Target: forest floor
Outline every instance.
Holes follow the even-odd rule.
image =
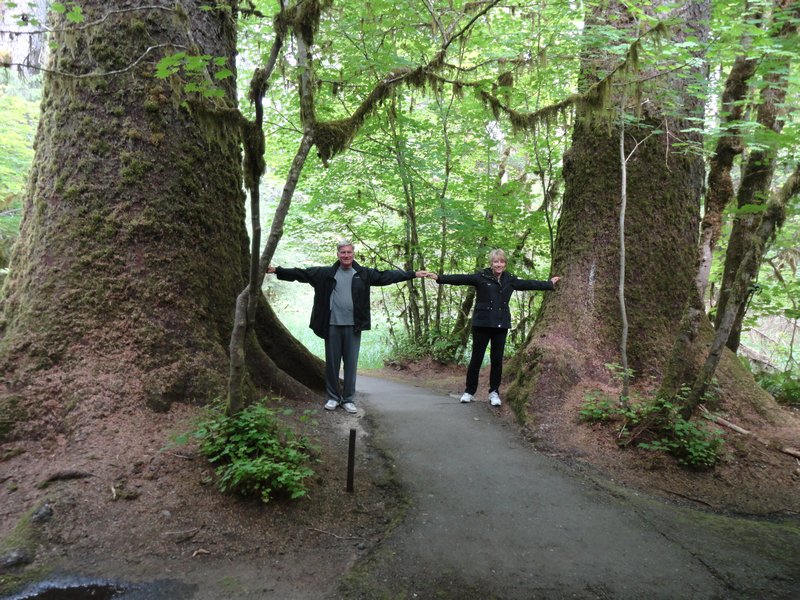
[[[179,404],[163,415],[131,407],[113,412],[89,415],[68,435],[37,442],[11,442],[0,447],[0,598],[23,575],[33,581],[65,575],[168,585],[177,579],[184,583],[160,596],[153,592],[141,597],[203,598],[318,598],[330,595],[337,578],[377,546],[402,516],[406,500],[394,477],[391,459],[370,438],[370,417],[360,414],[356,419],[342,411],[324,412],[320,406],[287,401],[299,415],[304,410],[318,410],[316,422],[300,426],[321,446],[321,458],[306,498],[298,502],[279,500],[266,504],[219,495],[213,483],[213,472],[192,446],[171,446],[170,439],[188,430],[198,408]],[[672,459],[642,450],[619,450],[610,429],[577,423],[580,398],[568,399],[559,418],[552,416],[523,432],[537,449],[592,470],[599,475],[651,495],[714,511],[780,517],[800,515],[800,462],[776,449],[800,441],[800,421],[796,412],[786,411],[784,421],[770,424],[738,414],[741,424],[759,437],[726,432],[728,450],[724,461],[712,471],[690,471],[676,465]],[[375,375],[423,386],[445,394],[461,393],[464,368],[428,362],[389,366]],[[348,442],[351,428],[357,431],[355,491],[346,492]],[[495,413],[510,425],[515,421],[506,405]],[[51,509],[30,516],[45,504]]]

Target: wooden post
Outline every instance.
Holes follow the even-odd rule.
[[[356,431],[355,429],[350,429],[349,445],[347,480],[346,491],[350,493],[354,492],[354,457],[355,453]]]

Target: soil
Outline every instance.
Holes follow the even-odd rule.
[[[8,443],[0,447],[0,542],[3,555],[12,546],[31,548],[32,563],[26,567],[0,568],[0,595],[22,575],[34,581],[60,572],[133,581],[176,578],[196,586],[191,598],[254,598],[271,597],[318,598],[330,594],[338,577],[370,552],[391,530],[405,508],[403,492],[395,483],[390,459],[370,443],[369,415],[322,411],[321,403],[281,401],[294,409],[292,421],[305,410],[317,411],[314,423],[297,423],[322,449],[307,496],[299,501],[276,499],[267,504],[220,494],[214,484],[213,472],[193,446],[174,446],[169,440],[189,429],[200,408],[175,404],[167,414],[132,407],[93,416],[70,436]],[[796,411],[786,411],[770,425],[753,415],[738,414],[738,424],[753,431],[747,436],[726,430],[727,452],[724,462],[711,471],[691,471],[676,465],[673,459],[639,449],[618,449],[612,426],[588,426],[576,420],[583,393],[576,392],[559,413],[546,415],[522,428],[535,447],[646,493],[717,511],[773,516],[800,515],[800,461],[777,448],[799,445],[800,421]],[[443,393],[461,393],[464,368],[427,362],[388,366],[376,375],[425,386]],[[349,430],[357,431],[354,491],[346,491]],[[23,530],[19,525],[31,522],[27,515],[45,503],[53,509],[48,521]],[[505,405],[496,414],[509,423],[517,423]]]

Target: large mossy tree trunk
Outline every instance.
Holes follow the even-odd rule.
[[[224,394],[228,365],[227,348],[233,320],[235,298],[246,282],[248,247],[242,186],[239,122],[221,117],[218,108],[236,107],[234,78],[223,81],[224,97],[216,106],[197,101],[186,104],[177,76],[163,81],[152,76],[157,58],[184,48],[187,53],[226,57],[232,69],[237,31],[230,11],[204,11],[193,3],[184,8],[171,3],[130,10],[129,3],[92,0],[81,3],[88,27],[56,29],[54,50],[45,84],[35,155],[20,234],[4,289],[0,333],[0,365],[6,374],[2,405],[15,407],[16,420],[33,425],[17,428],[20,435],[36,426],[39,416],[58,428],[76,424],[84,416],[144,403],[154,409],[166,409],[175,400],[205,401]],[[259,363],[264,370],[281,370],[266,358]]]
[[[621,181],[619,120],[600,122],[579,108],[570,149],[564,157],[565,192],[554,252],[553,273],[562,277],[556,292],[547,294],[537,321],[523,349],[509,364],[508,375],[512,382],[507,394],[520,419],[530,412],[559,411],[564,400],[577,384],[607,381],[606,363],[620,363],[619,254],[619,218]],[[671,131],[685,142],[698,142],[680,134],[687,122],[663,114],[653,100],[664,97],[666,90],[675,91],[676,81],[656,77],[645,92],[648,102],[637,125],[626,127],[627,180],[626,261],[625,293],[629,326],[628,350],[629,364],[639,382],[660,377],[680,323],[680,317],[694,288],[700,200],[705,173],[700,156],[673,148],[676,139],[651,134],[652,128]],[[590,24],[611,18],[619,28],[634,26],[631,17],[618,2],[604,6],[605,14],[591,16]],[[595,55],[584,60],[584,76],[591,82],[594,72],[609,71],[609,58]],[[703,23],[708,4],[694,3],[686,9],[697,12],[684,22]],[[702,105],[685,95],[683,104],[695,117],[701,114]],[[621,102],[620,95],[610,101]]]

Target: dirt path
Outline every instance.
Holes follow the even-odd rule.
[[[609,599],[790,599],[800,587],[800,522],[796,516],[770,520],[734,518],[678,506],[617,485],[572,462],[535,450],[513,424],[483,402],[461,405],[457,396],[400,382],[360,376],[360,415],[322,411],[319,402],[289,402],[296,412],[318,411],[308,434],[324,442],[323,457],[305,500],[270,504],[218,494],[209,464],[192,448],[164,451],[170,433],[186,431],[198,409],[182,404],[157,419],[147,410],[114,411],[61,438],[6,445],[7,457],[0,465],[3,489],[0,542],[35,508],[48,504],[53,516],[30,530],[37,543],[29,581],[65,577],[126,583],[121,600],[309,600],[327,597],[332,600]],[[345,492],[349,429],[357,429],[356,494]],[[451,375],[461,381],[462,371],[435,373],[437,387],[453,389]],[[85,476],[38,485],[49,473],[80,472]],[[389,526],[405,493],[410,501],[404,517],[393,530]],[[718,486],[733,487],[716,472],[703,475]],[[765,461],[761,481],[778,472]],[[125,497],[114,497],[115,489],[135,492]],[[754,486],[739,485],[749,499]]]
[[[800,586],[800,523],[794,519],[779,522],[728,517],[670,505],[599,480],[533,450],[483,402],[460,406],[458,399],[417,387],[360,376],[361,405],[372,423],[374,441],[393,457],[399,477],[409,491],[412,504],[404,521],[382,545],[352,571],[335,597],[358,598],[467,598],[622,599],[633,598],[794,599]]]

